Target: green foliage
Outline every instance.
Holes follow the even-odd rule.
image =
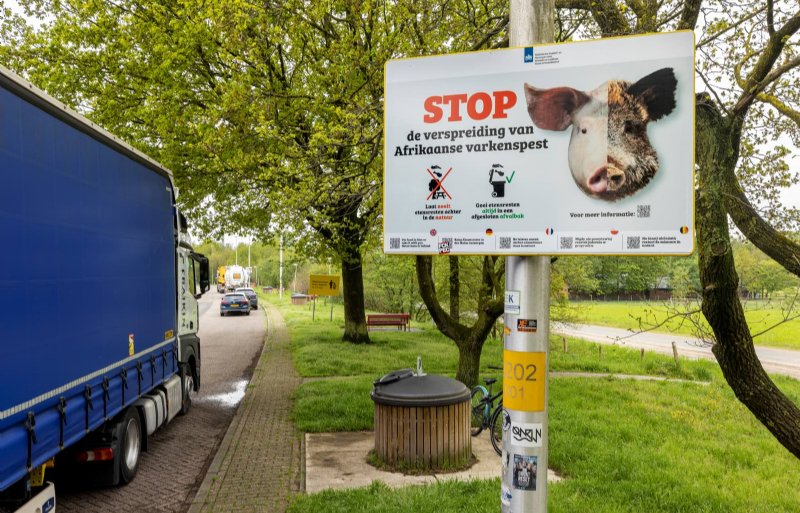
[[[375,311],[391,313],[410,313],[415,316],[422,307],[417,285],[414,256],[387,256],[380,250],[373,250],[368,252],[364,259],[365,301],[366,308]]]
[[[732,244],[736,262],[736,266],[740,281],[740,288],[743,294],[756,298],[768,298],[777,291],[788,289],[797,289],[800,285],[800,279],[787,271],[782,266],[746,241],[737,241]]]

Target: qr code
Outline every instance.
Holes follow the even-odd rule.
[[[651,214],[651,205],[637,205],[637,217],[642,218],[649,218]]]
[[[390,238],[390,249],[399,249],[400,247],[400,238]]]
[[[510,249],[511,247],[511,237],[499,237],[499,249]]]
[[[627,249],[640,249],[640,236],[630,236],[628,237],[627,238]]]
[[[560,249],[564,250],[568,250],[573,248],[573,237],[561,237],[560,240]]]

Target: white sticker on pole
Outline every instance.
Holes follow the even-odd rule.
[[[521,298],[520,291],[506,290],[505,292],[504,309],[504,313],[509,314],[515,315],[519,315],[521,310],[520,299]]]
[[[540,423],[518,423],[512,421],[510,431],[511,435],[512,445],[518,447],[541,447],[543,438],[543,425]]]

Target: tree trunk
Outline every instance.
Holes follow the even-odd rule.
[[[700,100],[698,104],[696,133],[699,188],[697,194],[697,233],[700,275],[702,286],[702,310],[714,332],[716,342],[712,349],[725,378],[737,397],[773,435],[785,447],[794,455],[800,459],[800,409],[782,393],[765,372],[756,354],[751,336],[738,295],[738,282],[729,235],[725,196],[724,166],[736,166],[737,156],[730,142],[734,135],[727,120],[710,103]]]
[[[431,316],[440,332],[455,342],[459,350],[459,360],[456,378],[470,388],[478,382],[481,351],[485,341],[495,321],[503,312],[503,298],[491,298],[493,282],[499,282],[504,270],[495,271],[495,260],[485,257],[482,275],[482,289],[478,296],[478,317],[471,326],[466,326],[454,320],[442,307],[436,294],[435,286],[432,276],[432,256],[417,256],[416,261],[418,282],[421,296]]]
[[[355,343],[370,343],[366,324],[361,253],[355,250],[342,257],[342,273],[345,326],[343,337],[343,341]]]
[[[472,340],[467,340],[458,345],[459,352],[458,369],[457,367],[456,379],[471,388],[477,384],[479,380],[480,362],[483,343],[476,343]]]
[[[459,261],[457,256],[451,256],[448,257],[449,265],[449,277],[450,299],[449,309],[451,318],[456,322],[460,322],[460,284]]]

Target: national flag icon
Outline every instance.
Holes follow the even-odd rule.
[[[689,232],[689,228],[686,226],[682,226],[680,229],[680,233],[682,234],[686,234]]]
[[[611,232],[612,235],[617,235],[619,232],[620,231],[616,229],[612,229]]]
[[[491,228],[487,228],[485,232],[487,236],[492,236],[493,234],[493,230]]]
[[[431,229],[430,231],[430,235],[432,236],[436,236],[437,234],[437,230],[435,229]]]
[[[552,228],[547,228],[545,231],[546,234],[549,235],[553,235],[554,233],[554,229]]]

